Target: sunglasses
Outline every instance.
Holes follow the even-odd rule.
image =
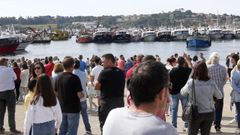
[[[38,69],[38,70],[42,68],[40,67],[35,67],[34,70]]]

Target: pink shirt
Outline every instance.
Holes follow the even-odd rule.
[[[125,61],[121,59],[119,59],[117,64],[119,69],[123,70],[124,72],[124,69]]]

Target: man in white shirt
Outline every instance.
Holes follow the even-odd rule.
[[[169,97],[168,94],[169,81],[168,72],[164,65],[158,62],[150,60],[139,65],[134,71],[128,82],[128,89],[130,90],[130,94],[132,101],[132,103],[129,108],[118,108],[111,111],[108,116],[103,128],[103,135],[176,135],[178,134],[175,128],[155,115],[161,110],[165,110],[167,106],[167,101]],[[161,112],[165,113],[164,111]]]
[[[10,132],[14,134],[18,134],[21,133],[20,131],[16,130],[15,117],[15,111],[16,101],[15,92],[14,94],[15,87],[14,80],[18,79],[17,78],[12,68],[7,67],[7,59],[3,58],[1,58],[0,61],[0,134],[4,134],[5,129],[3,127],[4,121],[4,117],[6,110],[7,107],[8,109],[8,117],[9,122]]]
[[[104,68],[104,67],[100,65],[101,61],[101,60],[98,56],[97,58],[96,56],[95,61],[96,66],[92,69],[91,76],[95,77],[94,78],[95,83],[96,81],[97,80],[100,73]]]

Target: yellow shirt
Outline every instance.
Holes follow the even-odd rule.
[[[24,103],[24,111],[27,111],[29,104],[30,106],[30,101],[32,100],[33,96],[34,93],[30,91],[29,91],[27,95],[25,96]]]

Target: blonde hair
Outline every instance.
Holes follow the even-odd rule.
[[[220,57],[218,53],[217,52],[213,52],[210,56],[207,62],[207,64],[218,64],[220,59]]]

